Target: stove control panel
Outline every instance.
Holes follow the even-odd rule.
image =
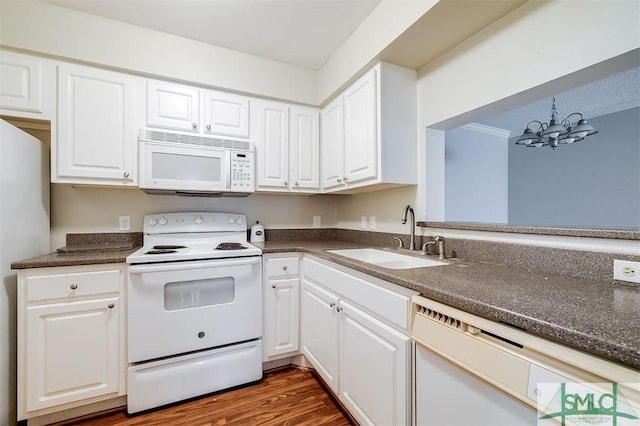
[[[152,215],[146,215],[144,218],[143,232],[147,234],[180,233],[191,232],[229,232],[246,231],[246,217],[244,214],[209,212],[183,212],[179,213],[164,213]]]

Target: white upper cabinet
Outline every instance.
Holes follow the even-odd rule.
[[[319,191],[319,113],[317,109],[290,105],[284,103],[267,101],[257,101],[257,113],[258,117],[256,126],[257,188],[262,191],[301,192],[308,192],[315,193]]]
[[[416,71],[381,62],[348,88],[337,98],[325,107],[322,113],[321,151],[322,161],[322,187],[324,191],[331,192],[337,191],[356,192],[417,183],[416,134]]]
[[[258,135],[256,141],[257,173],[257,190],[288,190],[289,186],[289,110],[287,105],[282,103],[265,101],[259,101],[258,109]]]
[[[212,134],[226,136],[231,136],[241,138],[249,138],[250,134],[249,122],[250,114],[249,108],[250,104],[249,98],[242,96],[221,92],[206,91],[204,93],[204,132]]]
[[[52,144],[52,181],[59,183],[72,183],[133,186],[137,186],[137,129],[135,123],[136,86],[140,80],[130,75],[70,64],[59,64],[58,69],[58,128],[57,137]]]
[[[200,107],[200,91],[191,87],[150,80],[147,83],[147,125],[153,127],[159,127],[187,131],[200,132],[200,119],[199,115]]]
[[[376,177],[378,173],[377,116],[376,87],[376,69],[374,69],[344,92],[344,138],[345,142],[344,153],[344,164],[345,170],[344,183],[349,184]]]
[[[160,81],[150,80],[147,83],[147,104],[146,108],[147,126],[227,137],[247,139],[250,137],[250,110],[250,101],[248,97],[227,93],[202,89],[190,86],[168,83]]]
[[[320,186],[319,133],[319,111],[314,108],[295,106],[290,107],[290,180],[292,183],[292,189],[304,191],[309,190],[317,192]]]
[[[344,126],[343,97],[339,97],[324,108],[321,114],[321,141],[322,187],[325,191],[343,187],[342,183],[344,176]]]
[[[55,72],[55,64],[51,61],[41,58],[4,51],[0,51],[0,113],[15,116],[55,120],[55,95],[56,91]]]

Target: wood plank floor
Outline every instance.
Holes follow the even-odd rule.
[[[58,425],[93,426],[120,425],[124,426],[161,425],[266,425],[306,425],[310,426],[325,425],[340,426],[354,424],[314,375],[309,371],[291,367],[266,373],[262,382],[258,384],[205,397],[138,415],[128,416],[125,409],[95,417],[61,423]]]

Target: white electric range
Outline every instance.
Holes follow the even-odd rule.
[[[186,212],[182,213],[168,213],[145,216],[143,247],[127,257],[128,269],[128,412],[134,413],[200,395],[259,380],[262,376],[262,274],[261,250],[247,242],[246,217],[241,214],[210,212]]]

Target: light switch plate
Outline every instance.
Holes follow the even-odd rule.
[[[361,216],[361,229],[367,229],[367,216]]]
[[[313,216],[313,228],[320,228],[321,226],[321,216]]]
[[[374,216],[370,216],[369,219],[369,229],[374,230],[376,229],[376,217]]]

